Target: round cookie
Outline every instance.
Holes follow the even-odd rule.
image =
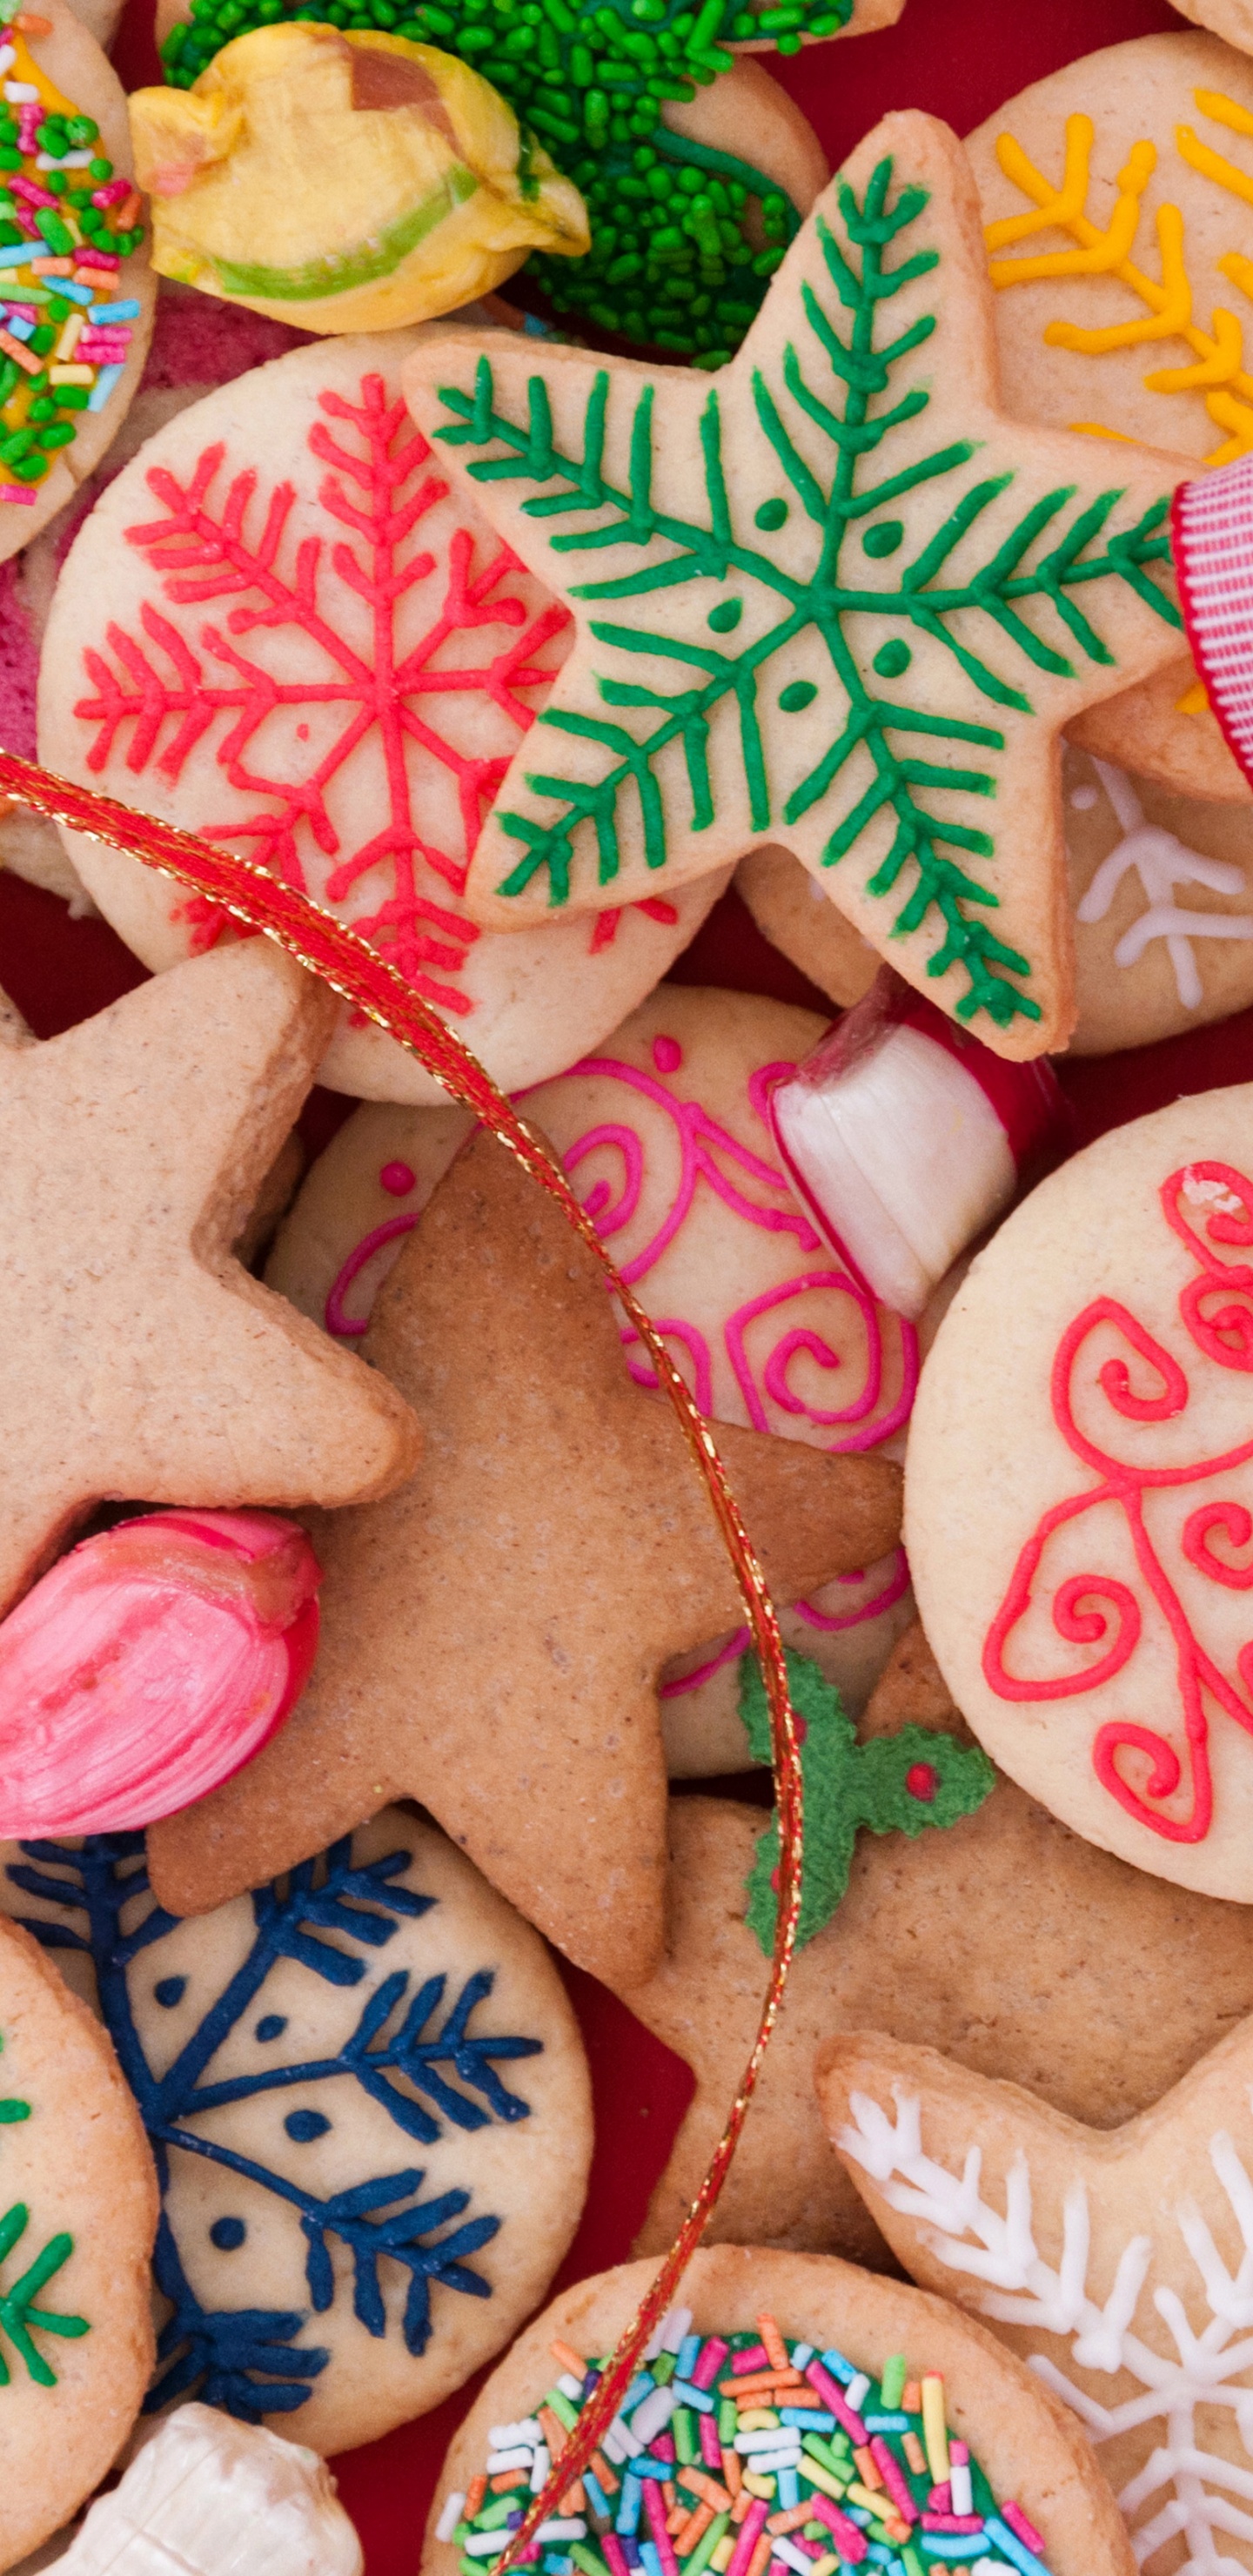
[[[267,2421],[326,2454],[357,2445],[436,2405],[506,2342],[543,2293],[575,2229],[586,2184],[592,2140],[589,2078],[574,2016],[542,1942],[442,1835],[411,1812],[391,1808],[280,1883],[181,1923],[152,1907],[139,1834],[90,1837],[83,1845],[4,1845],[0,1906],[69,1947],[80,1976],[91,1967],[97,2002],[148,2127],[165,2196],[154,2267],[166,2304],[153,2395],[157,2405],[195,2394],[249,2421]]]
[[[299,336],[286,327],[163,280],[139,389],[104,456],[50,521],[0,571],[0,742],[25,758],[37,757],[35,712],[40,650],[60,567],[76,529],[109,480],[169,419],[214,389],[296,345]],[[6,869],[65,898],[74,917],[95,911],[54,822],[17,805],[0,819],[0,861]]]
[[[158,2207],[151,2155],[129,2091],[107,2039],[31,1937],[8,1922],[0,1924],[0,2288],[0,2567],[10,2568],[70,2519],[108,2471],[131,2432],[142,2399],[153,2351],[148,2268]]]
[[[70,321],[42,358],[34,348],[24,352],[49,374],[33,398],[58,403],[51,466],[41,479],[27,480],[0,466],[0,562],[21,548],[64,506],[108,449],[137,390],[152,329],[156,284],[143,242],[120,258],[108,248],[108,235],[97,232],[96,240],[116,269],[109,287],[87,290],[71,276],[74,293],[50,308],[55,322],[65,306],[84,315],[83,346],[100,354],[88,362],[63,345]],[[46,35],[5,29],[5,50],[14,52],[5,69],[5,85],[36,89],[47,112],[94,119],[99,139],[79,149],[109,159],[118,186],[129,181],[133,170],[124,93],[100,45],[64,0],[39,0]],[[36,330],[47,326],[48,298],[56,296],[60,271],[26,279],[35,301],[23,303],[21,266],[1,250],[7,311],[4,325],[11,347],[0,351],[0,427],[6,440],[25,424],[31,366],[10,353],[26,344],[9,329],[16,307],[24,330],[34,315]],[[14,193],[27,208],[43,212],[53,240],[35,238],[33,257],[66,256],[74,237],[64,231],[65,201],[59,213],[34,141],[14,176],[41,192],[36,200]],[[112,335],[106,322],[92,328],[93,308],[108,314],[118,302],[140,308],[119,318],[116,358],[105,349]],[[78,231],[73,256],[81,267],[89,261],[94,242],[83,231],[71,202],[68,209]],[[71,188],[96,184],[77,160],[63,172]],[[51,372],[70,365],[84,380],[71,386]],[[0,229],[16,236],[18,224],[8,217]],[[102,387],[106,389],[100,409],[88,407]],[[69,408],[57,396],[74,394]],[[34,499],[10,498],[15,490]],[[71,424],[72,440],[60,435]]]
[[[765,1110],[770,1082],[811,1052],[824,1030],[818,1016],[759,996],[667,985],[659,988],[595,1055],[527,1095],[526,1111],[553,1141],[625,1278],[665,1333],[707,1416],[834,1450],[866,1450],[893,1436],[908,1419],[917,1359],[913,1329],[871,1299],[816,1235],[778,1168]],[[624,1333],[632,1375],[645,1385],[652,1380]]]
[[[1006,406],[1020,418],[1139,439],[1205,463],[1224,461],[1253,447],[1253,266],[1246,254],[1249,194],[1253,186],[1253,62],[1208,35],[1181,31],[1103,48],[1032,84],[971,134],[966,143],[987,224],[998,351]],[[1182,792],[1247,802],[1248,788],[1183,658],[1151,682],[1092,707],[1070,730],[1087,748]]]
[[[601,2448],[614,2485],[604,2513],[585,2486],[575,2537],[586,2576],[632,2564],[602,2530],[668,2536],[666,2499],[653,2482],[672,2475],[687,2516],[662,2564],[704,2566],[716,2548],[707,2535],[730,2533],[737,2568],[750,2565],[758,2535],[778,2552],[766,2519],[793,2512],[798,2481],[823,2554],[866,2569],[904,2549],[944,2562],[945,2549],[928,2551],[933,2486],[954,2482],[951,2504],[969,2509],[965,2536],[979,2538],[981,2576],[1047,2565],[1053,2576],[1129,2576],[1134,2563],[1113,2497],[1073,2416],[988,2332],[939,2299],[836,2260],[745,2246],[697,2251],[683,2275],[675,2306],[653,2335],[631,2398]],[[587,2280],[554,2301],[493,2375],[454,2438],[431,2506],[421,2576],[473,2576],[486,2553],[473,2537],[492,2528],[485,2470],[508,2432],[517,2508],[531,2501],[520,2463],[577,2418],[597,2383],[581,2365],[604,2366],[656,2276],[657,2264],[643,2261]],[[804,2441],[793,2410],[803,2405],[815,2415]],[[559,2421],[546,2394],[555,2384],[564,2403]],[[693,2417],[698,2416],[719,2438],[698,2440]],[[736,2490],[749,2497],[732,2520]]]
[[[460,899],[469,856],[511,753],[544,699],[566,643],[566,616],[448,488],[399,400],[399,368],[416,335],[399,332],[302,348],[227,386],[169,423],[109,486],[78,535],[58,584],[44,640],[39,697],[39,756],[49,767],[238,847],[340,910],[457,1027],[504,1088],[515,1088],[569,1063],[649,990],[704,917],[726,877],[570,925],[502,938],[475,930]],[[126,856],[69,835],[71,859],[106,916],[146,964],[161,969],[218,939],[224,919]],[[440,1088],[392,1039],[344,1015],[321,1072],[331,1086],[373,1097],[439,1102]]]
[[[1240,1903],[1253,1897],[1253,1680],[1246,1600],[1253,1477],[1247,1376],[1253,1363],[1253,1184],[1245,1177],[1253,1087],[1202,1093],[1110,1133],[1051,1175],[1009,1218],[969,1269],[929,1353],[911,1428],[905,1533],[923,1622],[951,1693],[976,1734],[1012,1777],[1076,1831],[1150,1872]]]

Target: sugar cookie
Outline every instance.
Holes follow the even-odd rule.
[[[929,2050],[857,2033],[832,2043],[819,2057],[819,2092],[833,2141],[898,2257],[918,2280],[981,2315],[1084,2425],[1125,2515],[1137,2561],[1189,2568],[1253,2566],[1253,2524],[1245,2492],[1251,2375],[1243,2284],[1253,2255],[1253,2132],[1250,2127],[1253,2025],[1245,2021],[1154,2106],[1112,2133],[1084,2128],[1013,2084],[990,2084]]]
[[[501,534],[573,610],[575,639],[539,721],[550,756],[515,755],[471,862],[466,899],[483,924],[533,921],[681,886],[766,838],[794,850],[879,952],[1004,1054],[1031,1055],[1062,1043],[1074,1018],[1054,775],[1056,731],[1119,683],[1147,678],[1178,656],[1178,611],[1158,579],[1166,496],[1183,465],[1122,448],[1114,484],[1102,443],[1007,422],[998,405],[986,267],[968,162],[937,120],[889,117],[863,143],[800,231],[741,350],[708,389],[698,373],[446,329],[418,343],[403,372],[414,417],[486,506]],[[1014,816],[992,883],[978,871],[996,850],[988,828],[993,780],[1000,811]],[[873,359],[874,389],[865,390],[838,329],[841,315]],[[987,606],[1013,565],[1013,616]],[[886,488],[905,515],[873,518]],[[942,818],[921,800],[938,782],[946,797]],[[839,542],[822,536],[838,501]],[[1083,616],[1068,594],[1083,572]]]
[[[789,1200],[763,1118],[765,1079],[812,1046],[823,1026],[814,1016],[762,998],[664,985],[589,1061],[528,1097],[527,1109],[552,1137],[652,1317],[662,1323],[704,1410],[721,1420],[834,1448],[858,1447],[899,1432],[908,1410],[915,1366],[913,1332],[867,1298]],[[273,1246],[265,1278],[313,1320],[350,1341],[365,1333],[372,1303],[440,1175],[470,1126],[466,1114],[369,1106],[358,1109],[314,1165]],[[910,1613],[907,1570],[898,1551],[866,1571],[845,1575],[783,1615],[788,1643],[819,1662],[859,1708]],[[735,1770],[746,1756],[734,1685],[746,1634],[740,1627],[681,1656],[660,1685],[669,1767],[680,1773]],[[631,1371],[645,1384],[649,1374],[627,1344]]]
[[[0,2454],[6,2466],[0,2493],[0,2565],[8,2569],[67,2521],[105,2475],[129,2435],[144,2392],[153,2350],[148,2269],[158,2212],[153,2162],[134,2104],[105,2035],[26,1933],[0,1923],[0,2201]]]
[[[21,155],[20,164],[5,174],[10,212],[0,218],[5,308],[0,353],[0,424],[8,457],[0,469],[0,562],[26,544],[70,498],[110,445],[138,385],[154,321],[155,281],[149,266],[133,171],[124,93],[96,38],[64,0],[40,0],[46,33],[4,28],[5,87],[29,94],[3,107],[4,144]],[[30,269],[31,259],[57,261],[54,270]],[[60,189],[48,190],[48,176],[60,177]]]
[[[1251,163],[1238,138],[1253,131],[1253,64],[1212,37],[1180,32],[1109,46],[1045,77],[1008,102],[966,139],[985,218],[1004,400],[1017,418],[1135,438],[1206,463],[1226,461],[1253,443],[1253,324],[1245,279],[1253,276],[1244,252]],[[1142,687],[1085,712],[1070,730],[1089,749],[1183,792],[1248,802],[1249,789],[1225,744],[1186,656]]]
[[[1250,1852],[1253,1776],[1245,1553],[1251,1529],[1248,1379],[1253,1343],[1246,1248],[1253,1240],[1253,1185],[1244,1175],[1253,1087],[1205,1092],[1111,1132],[1055,1172],[1011,1215],[972,1266],[945,1317],[927,1361],[912,1421],[907,1486],[907,1544],[921,1615],[947,1683],[976,1734],[1003,1767],[1080,1834],[1177,1883],[1245,1902],[1253,1892]]]
[[[1047,2567],[1055,2576],[1129,2576],[1134,2564],[1110,2493],[1074,2420],[989,2333],[943,2302],[836,2261],[742,2246],[697,2252],[682,2278],[681,2300],[655,2334],[632,2396],[602,2449],[612,2486],[583,2484],[582,2537],[563,2529],[553,2540],[578,2539],[589,2569],[617,2576],[634,2533],[669,2536],[661,2482],[672,2475],[688,2515],[662,2564],[707,2564],[712,2530],[732,2534],[735,2575],[780,2546],[766,2522],[785,2512],[794,2531],[815,2523],[822,2553],[868,2569],[880,2549],[943,2562],[947,2552],[933,2545],[931,2490],[959,2463],[966,2467],[984,2569]],[[657,2267],[639,2262],[587,2281],[555,2300],[494,2374],[452,2442],[428,2521],[422,2576],[475,2576],[492,2525],[485,2467],[506,2431],[530,2457],[541,2440],[558,2456],[562,2431],[596,2385],[582,2365],[602,2365],[630,2321]],[[514,2461],[513,2510],[530,2499],[519,2463]],[[815,2425],[804,2432],[795,2417],[802,2400]],[[750,2501],[731,2519],[740,2492]]]
[[[467,864],[513,747],[530,726],[566,647],[567,615],[497,543],[478,510],[450,497],[440,461],[408,425],[397,389],[410,333],[304,347],[227,385],[166,424],[104,492],[75,540],[54,595],[40,664],[39,753],[46,766],[240,848],[348,917],[459,1030],[506,1089],[559,1069],[616,1023],[691,937],[726,878],[509,942],[480,935],[461,900]],[[68,834],[72,862],[108,919],[146,963],[161,969],[220,939],[226,917],[123,854]],[[326,1082],[368,1096],[438,1103],[445,1095],[409,1053],[344,1010],[321,1074]]]
[[[152,2403],[196,2395],[245,2419],[290,2429],[323,2453],[351,2448],[432,2407],[500,2348],[545,2291],[578,2220],[591,2152],[591,2095],[577,2023],[542,1943],[434,1828],[393,1808],[291,1876],[194,1922],[170,1922],[149,1900],[140,1835],[2,1846],[0,1906],[39,1934],[55,1957],[86,1943],[100,2011],[139,2103],[164,2191],[154,2270],[166,2303]]]

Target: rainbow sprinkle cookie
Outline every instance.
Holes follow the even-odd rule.
[[[73,445],[83,415],[104,411],[124,371],[141,303],[122,289],[121,264],[143,241],[139,195],[102,151],[97,123],[62,95],[28,50],[17,0],[0,0],[0,502],[31,505],[59,450]]]
[[[786,2340],[769,2314],[758,2317],[756,2334],[695,2335],[689,2309],[675,2309],[663,2322],[593,2464],[567,2492],[524,2556],[547,2576],[743,2576],[847,2576],[853,2569],[923,2576],[930,2567],[966,2564],[975,2576],[1047,2576],[1041,2537],[1015,2501],[997,2500],[966,2445],[948,2434],[943,2376],[895,2356],[876,2382],[839,2351]],[[492,2427],[487,2466],[465,2493],[448,2496],[435,2536],[456,2546],[462,2576],[488,2575],[563,2451],[607,2364],[587,2361],[560,2340],[550,2346],[560,2376],[525,2421]]]

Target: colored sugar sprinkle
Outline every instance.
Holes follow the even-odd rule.
[[[975,2576],[1048,2576],[1042,2537],[1014,2499],[997,2502],[976,2459],[947,2429],[943,2378],[898,2356],[888,2359],[878,2383],[842,2353],[783,2338],[773,2316],[759,2317],[756,2334],[694,2335],[688,2309],[666,2317],[602,2446],[522,2556],[547,2576],[750,2576],[926,2576],[927,2569],[963,2565]],[[487,2466],[467,2491],[447,2498],[436,2532],[458,2550],[461,2576],[488,2576],[562,2452],[608,2361],[585,2361],[559,2342],[551,2347],[560,2375],[534,2411],[521,2422],[491,2428]]]
[[[461,0],[418,0],[191,0],[191,22],[175,26],[162,49],[166,78],[188,88],[223,44],[241,33],[291,16],[354,30],[381,29],[458,54],[492,82],[584,196],[592,232],[591,251],[580,261],[533,254],[527,269],[558,313],[581,316],[605,330],[711,368],[725,363],[741,342],[798,225],[797,211],[773,183],[744,161],[675,134],[661,119],[665,101],[689,99],[732,62],[724,43],[767,36],[783,55],[798,51],[803,35],[834,36],[852,16],[853,0],[788,0],[754,14],[737,0],[706,0],[696,9],[675,0]]]
[[[30,504],[59,452],[74,443],[81,415],[103,410],[123,371],[139,302],[117,292],[119,263],[142,242],[138,197],[101,151],[98,125],[63,99],[28,52],[11,7],[0,6],[0,504]]]

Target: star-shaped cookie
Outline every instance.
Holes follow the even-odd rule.
[[[1086,705],[1149,675],[1180,652],[1165,517],[1182,459],[1010,421],[1000,413],[980,211],[965,154],[946,126],[913,112],[889,117],[863,143],[798,235],[739,354],[716,378],[466,330],[427,334],[404,370],[409,405],[517,552],[575,612],[577,640],[538,722],[512,764],[471,866],[467,902],[492,927],[661,892],[769,840],[800,858],[866,939],[1003,1054],[1026,1057],[1063,1044],[1073,1021],[1073,972],[1058,780],[1059,728]]]
[[[937,2043],[985,2079],[1015,2075],[1074,2117],[1104,2128],[1142,2111],[1253,2006],[1253,1911],[1166,1885],[1079,1839],[1004,1777],[984,1804],[944,1832],[859,1837],[846,1892],[829,1924],[799,1953],[742,2139],[711,2225],[710,2240],[774,2243],[882,2263],[882,2236],[829,2141],[811,2084],[815,2054],[835,2031],[887,2024],[901,2041]],[[659,2252],[670,2245],[725,2124],[729,2071],[748,2058],[766,1984],[766,1963],[744,1917],[762,1810],[729,1800],[685,1795],[671,1802],[666,1954],[649,1980],[619,1989],[632,2014],[692,2068],[696,2090],[652,2199],[636,2251]],[[917,1624],[900,1639],[857,1729],[865,1742],[920,1724],[962,1734],[961,1721]]]
[[[411,1469],[421,1445],[420,1427],[402,1397],[244,1271],[230,1253],[312,1081],[336,1004],[328,992],[264,941],[237,943],[136,989],[99,1015],[40,1045],[7,1002],[0,1010],[0,1613],[7,1609],[94,1505],[107,1497],[202,1505],[346,1503],[385,1492]]]
[[[1083,2421],[1123,2509],[1138,2564],[1203,2576],[1241,2576],[1253,2560],[1253,2018],[1222,2041],[1157,2105],[1113,2132],[1086,2129],[1014,2085],[986,2083],[927,2048],[906,2048],[878,2035],[854,2034],[832,2042],[819,2061],[818,2091],[832,2140],[898,2257],[918,2281],[984,2317]]]
[[[418,1796],[482,1871],[564,1951],[609,1983],[647,1974],[661,1950],[667,1789],[655,1688],[664,1661],[735,1623],[741,1607],[729,1559],[670,1403],[631,1384],[601,1270],[560,1209],[490,1136],[480,1134],[450,1168],[380,1294],[364,1349],[420,1413],[427,1441],[417,1475],[387,1501],[315,1523],[313,1540],[324,1570],[321,1644],[312,1682],[287,1724],[233,1783],[151,1832],[150,1859],[159,1900],[178,1913],[201,1911],[276,1874],[398,1796]],[[899,1469],[876,1456],[829,1456],[796,1442],[719,1425],[716,1436],[773,1590],[785,1600],[884,1553],[899,1523]]]

